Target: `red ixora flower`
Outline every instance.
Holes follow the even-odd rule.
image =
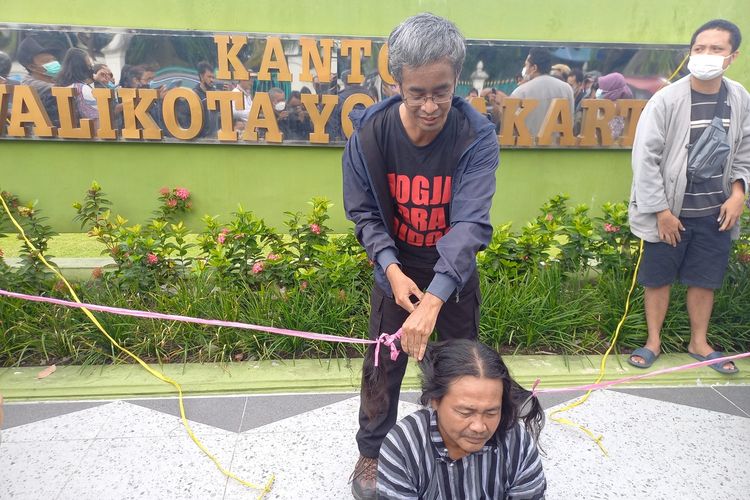
[[[741,263],[746,264],[750,264],[750,253],[741,253],[740,255],[739,253],[738,259]]]
[[[159,261],[158,256],[153,253],[148,253],[147,256],[147,263],[150,265],[154,265]]]
[[[190,192],[185,188],[175,188],[175,195],[179,198],[183,200],[185,200],[190,196]]]
[[[552,213],[547,213],[545,219],[547,221],[552,221],[554,217],[553,217]]]
[[[315,234],[318,235],[321,233],[321,229],[319,225],[315,223],[314,223],[310,225],[310,231]]]
[[[217,240],[218,244],[224,244],[225,240],[225,235],[226,234],[222,233],[218,235]]]
[[[267,260],[272,261],[276,261],[280,259],[280,257],[278,254],[270,253],[269,253],[267,257]]]
[[[167,187],[162,187],[159,191],[160,195],[162,196],[166,196],[170,194],[170,189]]]
[[[166,206],[170,208],[173,208],[177,206],[177,200],[173,198],[172,199],[168,199],[166,202]]]
[[[620,231],[620,226],[616,226],[609,223],[604,223],[604,228],[605,232],[610,233],[615,233]]]
[[[264,269],[263,263],[261,262],[257,262],[253,265],[252,270],[253,274],[257,274],[261,273]]]
[[[92,274],[92,278],[95,279],[99,279],[103,276],[103,272],[101,267],[97,267],[93,269]]]

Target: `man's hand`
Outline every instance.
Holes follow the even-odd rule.
[[[401,345],[402,349],[406,354],[415,358],[420,362],[423,358],[428,340],[436,324],[437,317],[444,302],[436,296],[430,293],[426,293],[416,308],[402,325]]]
[[[391,286],[396,303],[411,314],[415,309],[415,307],[423,297],[423,293],[415,283],[401,271],[400,267],[396,264],[390,264],[386,270],[386,276]],[[417,302],[412,302],[411,297],[415,295]]]
[[[657,214],[658,231],[660,240],[674,247],[681,241],[680,231],[684,231],[685,229],[678,217],[674,216],[668,209]]]
[[[719,231],[731,230],[741,216],[743,210],[744,196],[744,191],[742,188],[742,184],[736,182],[733,186],[733,190],[732,194],[726,202],[721,206],[718,221],[720,224]]]

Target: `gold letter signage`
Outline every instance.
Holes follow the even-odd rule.
[[[388,50],[384,38],[277,35],[250,33],[220,33],[0,24],[0,51],[7,53],[13,62],[9,74],[0,76],[0,139],[29,139],[125,142],[129,141],[251,144],[342,145],[354,131],[352,115],[387,98],[399,99],[400,89],[387,67]],[[685,48],[676,46],[517,42],[468,40],[466,61],[456,84],[454,99],[463,99],[494,124],[502,148],[631,148],[636,126],[647,99],[668,83],[664,79],[680,64]],[[572,97],[533,96],[533,82],[525,82],[519,72],[530,49],[541,46],[550,51],[554,66],[547,78],[559,78],[558,87],[572,90]],[[82,49],[94,65],[91,75],[83,64],[64,66],[70,48]],[[600,78],[612,74],[601,82],[620,81],[620,88],[597,93]],[[49,73],[39,61],[58,60],[63,69]]]

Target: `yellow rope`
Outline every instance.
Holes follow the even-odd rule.
[[[670,76],[667,80],[667,82],[671,83],[672,79],[677,75],[684,65],[685,63],[689,58],[690,54],[689,53],[685,55],[685,56],[677,68]]]
[[[637,275],[643,252],[644,243],[642,239],[639,246],[639,255],[636,264],[622,317],[617,326],[608,348],[601,360],[599,374],[594,384],[598,384],[602,380],[606,366],[606,361],[609,354],[616,344],[621,328],[627,317],[630,306],[630,300],[636,283]],[[593,390],[588,390],[585,395],[568,405],[560,409],[553,411],[550,415],[550,419],[561,424],[577,428],[587,434],[599,447],[606,457],[608,454],[606,449],[602,443],[603,435],[596,436],[591,430],[566,418],[555,417],[556,414],[564,412],[583,404],[588,398]],[[670,82],[677,75],[689,58],[689,52],[666,81]]]
[[[106,337],[112,345],[132,358],[153,376],[175,387],[178,393],[178,398],[181,420],[188,434],[193,441],[206,456],[211,459],[221,473],[247,487],[261,491],[258,500],[269,492],[276,476],[271,477],[264,487],[259,486],[241,479],[225,469],[198,439],[193,432],[186,417],[184,408],[182,388],[175,380],[152,368],[136,355],[118,344],[108,333],[91,312],[85,308],[80,308],[86,315]],[[19,231],[25,243],[47,268],[51,270],[66,286],[71,295],[76,302],[82,303],[68,281],[55,267],[51,266],[41,253],[31,242],[27,237],[24,230],[14,217],[1,194],[0,200],[6,213],[13,224]]]
[[[598,384],[603,379],[606,366],[606,361],[608,356],[616,344],[621,328],[625,321],[629,312],[631,295],[635,287],[637,275],[643,252],[643,240],[641,240],[639,248],[639,255],[636,264],[622,317],[617,326],[609,346],[601,360],[599,375],[593,384]],[[564,412],[583,404],[594,390],[590,389],[580,398],[572,403],[550,413],[550,419],[561,424],[578,428],[592,438],[606,457],[608,454],[606,449],[602,443],[603,435],[597,436],[591,431],[584,426],[564,418],[555,417],[556,414]]]

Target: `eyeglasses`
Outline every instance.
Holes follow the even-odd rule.
[[[447,92],[442,92],[429,96],[415,97],[403,95],[402,97],[405,104],[410,107],[421,107],[426,104],[428,99],[432,100],[433,103],[437,105],[447,103],[451,101],[454,95],[454,91]]]

